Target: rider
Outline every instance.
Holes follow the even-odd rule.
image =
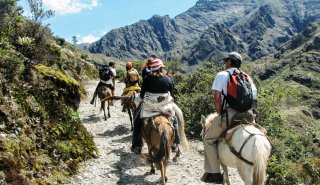
[[[224,58],[226,70],[218,73],[215,78],[212,88],[214,91],[214,103],[215,109],[218,114],[212,120],[211,125],[206,125],[203,138],[205,155],[204,164],[205,173],[202,177],[201,180],[208,183],[222,183],[223,179],[223,176],[220,171],[220,163],[217,150],[217,146],[216,142],[219,137],[227,128],[227,124],[226,119],[230,120],[238,111],[232,108],[228,107],[228,105],[224,106],[222,101],[224,94],[224,92],[228,92],[227,87],[229,80],[229,71],[231,75],[235,70],[239,70],[241,66],[242,58],[240,54],[236,52],[230,52],[226,58]],[[250,85],[252,89],[253,97],[256,98],[256,88],[250,77],[248,75]]]
[[[133,69],[133,63],[131,62],[127,62],[126,64],[126,68],[127,72],[125,80],[126,88],[124,88],[122,95],[126,95],[129,91],[135,91],[139,93],[141,89],[139,86],[139,82],[140,76],[138,72],[134,67]],[[125,112],[125,107],[124,105],[122,111]],[[123,105],[123,102],[122,103]]]
[[[142,71],[142,78],[144,79],[147,75],[151,74],[151,69],[150,65],[152,61],[151,57],[150,59],[149,57],[146,62],[143,64]]]
[[[155,105],[149,105],[144,102],[153,102],[156,98],[156,103],[160,103],[162,105],[157,107],[157,109],[166,114],[170,116],[175,116],[169,114],[173,112],[171,112],[170,108],[167,109],[166,105],[173,103],[173,89],[174,87],[171,79],[164,74],[164,69],[165,67],[160,59],[156,58],[153,58],[150,64],[151,70],[152,71],[150,75],[146,76],[143,82],[141,91],[140,96],[144,101],[142,104],[142,109],[139,117],[135,119],[133,135],[132,151],[136,153],[141,153],[142,143],[141,130],[143,123],[143,118],[151,117],[160,113],[157,112],[155,113],[152,107]],[[179,143],[179,139],[174,139]],[[177,131],[176,136],[178,137]]]
[[[116,75],[115,64],[114,62],[110,62],[109,65],[102,65],[99,71],[100,81],[97,86],[94,92],[92,100],[91,99],[90,104],[93,104],[98,92],[96,91],[102,86],[106,86],[112,90],[112,96],[114,96],[115,86],[115,79]]]

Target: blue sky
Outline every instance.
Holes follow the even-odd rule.
[[[77,36],[79,43],[88,42],[92,42],[100,38],[110,30],[132,24],[141,20],[145,20],[150,18],[155,14],[162,15],[160,16],[168,15],[172,18],[195,5],[197,0],[42,0],[45,8],[50,9],[55,11],[55,16],[49,19],[44,22],[49,24],[52,31],[55,35],[71,41],[72,36]],[[27,0],[21,0],[20,2],[25,8]],[[26,14],[28,14],[28,10],[26,8]]]

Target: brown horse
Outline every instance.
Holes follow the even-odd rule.
[[[168,161],[170,156],[171,150],[175,136],[174,128],[172,124],[167,115],[163,114],[144,119],[144,124],[142,128],[142,136],[146,142],[148,146],[148,150],[149,156],[151,160],[151,174],[154,174],[155,172],[154,164],[156,164],[157,169],[160,169],[161,173],[161,178],[162,184],[165,184],[168,179],[166,175],[166,169],[168,165]],[[175,108],[177,118],[179,122],[179,132],[181,143],[185,151],[188,151],[189,147],[185,134],[184,129],[184,121],[182,111],[175,105],[174,110]],[[180,151],[179,146],[175,156],[172,161],[176,161],[180,155]]]
[[[165,115],[157,115],[152,117],[148,118],[144,121],[144,125],[142,131],[142,136],[146,142],[148,146],[148,150],[149,156],[151,160],[151,174],[155,174],[155,171],[154,162],[156,166],[161,172],[161,180],[164,185],[167,182],[166,169],[167,168],[171,150],[171,146],[173,145],[174,137],[174,129],[167,116]]]
[[[128,92],[125,96],[128,98],[123,98],[123,104],[124,108],[128,113],[131,125],[131,131],[133,131],[133,120],[136,115],[137,108],[133,102],[132,104],[133,100],[133,99],[136,93],[136,91],[130,90],[132,91],[128,91]]]
[[[107,105],[108,115],[109,119],[111,117],[110,114],[110,104],[112,100],[109,98],[113,96],[112,95],[111,89],[105,86],[102,86],[98,88],[97,93],[98,91],[98,96],[101,102],[101,106],[100,111],[102,111],[103,109],[104,115],[105,120],[107,120],[105,108],[105,104],[107,100]]]

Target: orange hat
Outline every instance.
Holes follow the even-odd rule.
[[[126,65],[126,67],[128,67],[132,68],[133,65],[132,62],[127,62]]]

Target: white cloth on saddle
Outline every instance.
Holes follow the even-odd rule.
[[[146,118],[161,114],[165,114],[171,117],[175,116],[174,103],[173,99],[170,94],[171,93],[152,93],[146,92],[143,100],[141,112],[140,117],[142,118]]]
[[[143,100],[140,96],[140,93],[136,93],[134,96],[133,103],[134,103],[137,108]]]

